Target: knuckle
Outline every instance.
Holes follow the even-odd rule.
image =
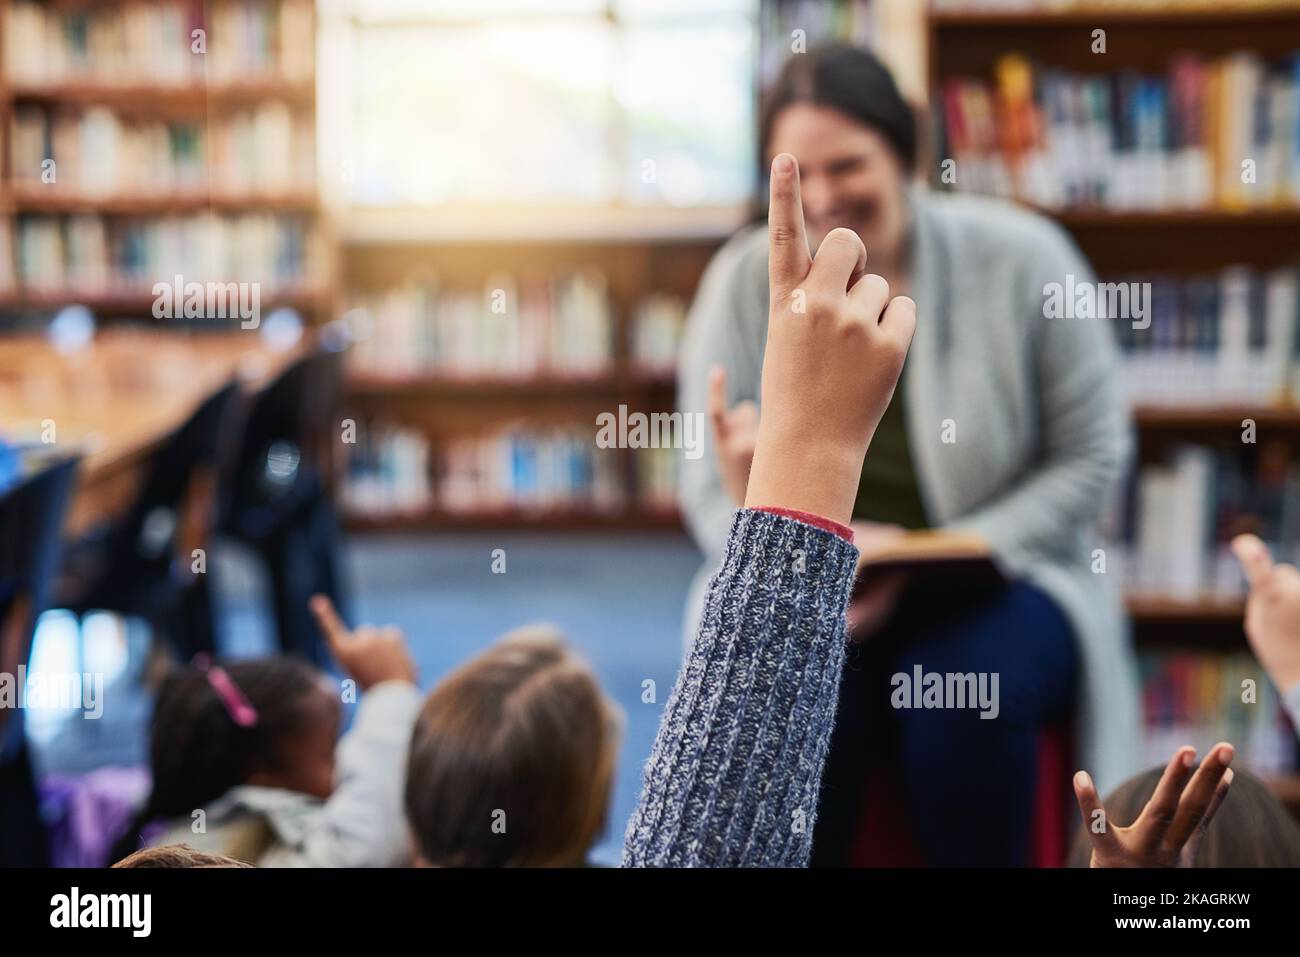
[[[783,248],[793,245],[796,239],[795,231],[787,225],[781,224],[772,224],[769,228],[769,235],[772,245]]]
[[[859,236],[852,230],[846,227],[836,227],[827,234],[824,241],[852,247],[860,247],[865,248]]]
[[[833,296],[824,292],[819,292],[808,295],[807,306],[808,313],[815,317],[828,317],[835,316],[839,311],[839,301]]]
[[[890,287],[888,282],[883,276],[873,273],[868,273],[861,278],[861,282],[868,284],[868,288],[877,293],[887,300],[890,292]]]

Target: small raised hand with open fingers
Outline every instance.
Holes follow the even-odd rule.
[[[1220,743],[1212,747],[1200,766],[1195,768],[1195,748],[1181,747],[1170,760],[1151,798],[1135,821],[1126,826],[1117,825],[1109,819],[1090,776],[1084,771],[1077,772],[1073,782],[1077,801],[1092,845],[1091,867],[1192,867],[1206,829],[1228,793],[1233,773],[1229,766],[1235,754],[1232,744]]]
[[[915,304],[907,297],[891,297],[887,280],[865,272],[868,254],[860,238],[848,228],[833,229],[822,242],[814,259],[810,253],[804,225],[797,162],[788,154],[780,154],[772,163],[769,220],[769,318],[761,384],[762,413],[745,502],[750,507],[782,506],[815,514],[845,524],[849,523],[865,453],[892,395],[916,325]]]
[[[1239,535],[1232,541],[1232,550],[1242,564],[1249,586],[1244,626],[1251,648],[1278,689],[1287,697],[1300,696],[1300,617],[1300,571],[1294,565],[1274,562],[1266,545],[1255,535]]]
[[[342,669],[354,679],[363,692],[386,681],[399,681],[412,684],[417,682],[418,673],[401,629],[392,625],[379,627],[363,625],[351,630],[343,622],[329,598],[323,595],[314,595],[310,603],[310,608],[331,652]]]

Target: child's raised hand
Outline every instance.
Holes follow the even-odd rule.
[[[777,506],[805,511],[848,525],[867,447],[894,390],[915,326],[915,304],[905,296],[891,299],[888,283],[878,275],[864,275],[867,255],[861,239],[848,228],[833,229],[821,243],[815,261],[810,254],[804,226],[797,164],[792,156],[784,153],[773,159],[769,217],[769,267],[770,311],[762,380],[762,417],[745,502],[750,507]]]
[[[1136,820],[1128,828],[1115,825],[1108,819],[1090,776],[1084,771],[1077,772],[1073,782],[1077,801],[1093,848],[1091,862],[1092,867],[1191,867],[1206,828],[1228,792],[1234,774],[1229,767],[1235,752],[1231,744],[1219,743],[1214,746],[1194,774],[1191,769],[1195,758],[1195,748],[1181,747],[1171,759],[1152,796]]]
[[[1246,633],[1253,651],[1277,687],[1285,693],[1300,683],[1300,570],[1289,564],[1275,564],[1265,544],[1255,535],[1239,535],[1232,541],[1232,550],[1243,566],[1249,585],[1244,624]]]
[[[318,594],[311,599],[310,608],[336,660],[342,669],[354,679],[363,691],[386,681],[400,681],[413,684],[417,681],[417,669],[410,655],[403,632],[395,626],[376,627],[364,625],[350,631],[341,619],[329,598]]]
[[[741,401],[731,408],[727,408],[727,381],[725,368],[717,364],[710,370],[709,391],[709,403],[717,465],[724,490],[730,499],[738,506],[743,504],[757,440],[759,417],[757,404],[750,400]]]

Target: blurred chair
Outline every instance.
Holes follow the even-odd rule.
[[[37,619],[46,606],[51,583],[59,560],[63,517],[69,501],[79,460],[70,458],[49,467],[0,494],[0,672],[17,681],[19,666],[28,664]],[[0,866],[47,866],[50,851],[41,817],[34,774],[24,732],[23,708],[0,708]]]
[[[334,503],[335,459],[339,445],[338,422],[342,399],[342,351],[316,351],[297,361],[253,398],[231,480],[231,492],[221,525],[223,533],[251,547],[266,563],[272,592],[271,596],[281,649],[324,667],[329,664],[328,652],[321,643],[307,605],[312,594],[325,593],[343,608],[338,553],[340,534]]]
[[[221,470],[226,467],[238,423],[239,403],[238,387],[231,382],[206,399],[184,424],[168,437],[149,463],[147,475],[131,507],[108,526],[69,547],[55,602],[79,616],[98,610],[140,617],[149,623],[155,635],[163,637],[183,662],[199,652],[215,652],[215,625],[207,567],[209,539],[217,520]]]

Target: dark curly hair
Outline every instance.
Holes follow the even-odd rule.
[[[150,757],[152,788],[149,799],[113,849],[109,861],[117,861],[138,849],[143,828],[152,821],[184,816],[208,804],[259,771],[281,769],[284,758],[282,742],[301,731],[310,719],[301,704],[316,689],[321,673],[302,659],[279,656],[231,663],[221,666],[259,715],[255,726],[244,728],[235,723],[204,669],[193,667],[177,668],[163,680],[155,703],[150,732]]]

